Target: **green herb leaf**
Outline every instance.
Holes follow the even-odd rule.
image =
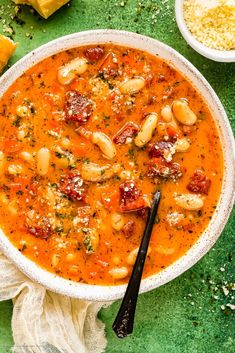
[[[94,253],[94,249],[93,249],[90,235],[86,235],[83,242],[86,249],[86,253],[89,254]]]
[[[19,116],[18,115],[12,124],[14,126],[19,127],[21,122],[21,117]]]

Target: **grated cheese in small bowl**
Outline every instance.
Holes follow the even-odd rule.
[[[235,0],[231,1],[232,0],[184,0],[184,18],[189,29],[196,39],[208,47],[220,50],[231,50],[235,49]]]
[[[235,0],[176,0],[175,5],[176,18],[178,26],[183,36],[188,43],[192,47],[201,54],[215,61],[234,62],[235,60]]]

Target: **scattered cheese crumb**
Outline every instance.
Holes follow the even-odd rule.
[[[184,0],[184,18],[189,29],[195,38],[206,46],[214,49],[223,50],[231,50],[235,49],[235,7],[234,0]]]
[[[222,289],[225,296],[227,296],[229,294],[229,290],[224,286],[222,286]]]
[[[231,309],[231,310],[235,310],[235,305],[234,305],[230,303],[229,303],[225,305]]]

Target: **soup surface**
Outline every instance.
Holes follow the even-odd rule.
[[[144,270],[145,277],[155,273],[168,266],[180,257],[195,243],[210,221],[220,194],[223,171],[223,161],[219,136],[208,106],[196,90],[180,73],[159,58],[138,50],[109,44],[100,46],[82,47],[59,53],[39,63],[19,77],[0,100],[0,226],[11,241],[23,254],[48,270],[71,280],[94,284],[119,284],[127,281],[134,263],[143,232],[153,193],[159,189],[163,193],[153,232]]]

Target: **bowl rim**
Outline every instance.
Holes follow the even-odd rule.
[[[214,244],[221,233],[227,221],[235,199],[235,144],[232,131],[227,116],[221,103],[215,92],[206,80],[194,66],[180,54],[170,47],[152,38],[131,32],[114,30],[100,29],[76,33],[61,37],[39,47],[25,56],[13,65],[0,79],[0,95],[1,97],[11,84],[26,70],[47,57],[64,50],[86,45],[108,43],[130,47],[142,50],[161,57],[180,72],[199,90],[200,85],[204,91],[203,97],[207,102],[210,108],[215,114],[215,119],[222,143],[225,164],[224,177],[221,195],[217,207],[207,228],[202,234],[196,243],[181,258],[165,269],[158,273],[141,280],[140,293],[149,291],[158,287],[174,279],[190,268],[204,256]],[[49,272],[38,265],[20,253],[17,249],[4,234],[0,229],[0,250],[28,277],[35,282],[54,292],[71,297],[87,300],[98,301],[110,301],[121,298],[124,294],[126,288],[126,284],[114,286],[96,285],[87,284],[70,281]],[[209,105],[209,100],[214,103]]]
[[[196,39],[193,35],[188,28],[184,19],[183,2],[186,0],[176,0],[175,3],[175,15],[177,24],[180,31],[183,37],[188,44],[196,51],[203,56],[217,62],[235,62],[235,50],[219,50],[207,47]]]

